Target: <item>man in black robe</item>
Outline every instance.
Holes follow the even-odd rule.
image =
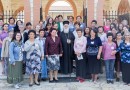
[[[61,73],[65,74],[69,74],[72,73],[73,65],[73,56],[74,58],[73,54],[74,56],[73,51],[74,39],[75,39],[73,34],[69,29],[69,21],[64,21],[63,24],[64,28],[63,26],[63,30],[60,35],[61,40],[63,49],[63,57],[62,55],[60,63],[61,65]]]

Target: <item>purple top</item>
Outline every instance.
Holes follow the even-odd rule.
[[[55,43],[51,36],[50,36],[46,38],[45,45],[46,49],[45,47],[46,51],[45,49],[46,53],[46,55],[53,55],[58,54],[62,54],[62,46],[61,41],[59,37],[55,37]]]
[[[3,41],[7,36],[8,38],[8,32],[4,31],[0,34],[0,40]],[[2,44],[0,42],[0,48],[2,48]]]
[[[103,45],[103,53],[102,51],[104,60],[106,60],[115,59],[115,55],[111,55],[112,51],[116,49],[116,44],[113,42],[110,46],[110,44],[107,43],[109,42],[105,42]]]

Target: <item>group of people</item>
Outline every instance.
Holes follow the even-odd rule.
[[[102,68],[105,64],[106,77],[106,81],[109,85],[109,83],[114,83],[114,79],[116,76],[116,81],[120,82],[120,74],[122,71],[122,79],[125,84],[130,86],[130,70],[129,72],[130,64],[130,35],[128,21],[124,19],[120,24],[117,20],[113,21],[107,19],[104,26],[98,26],[97,20],[92,20],[90,27],[86,27],[86,24],[82,22],[82,16],[76,16],[76,22],[74,22],[74,17],[70,15],[69,19],[64,21],[62,15],[59,15],[54,19],[48,15],[45,21],[41,21],[36,25],[35,29],[32,29],[32,25],[29,21],[24,27],[24,23],[20,20],[18,20],[15,25],[15,20],[13,17],[9,18],[9,24],[5,23],[0,18],[0,45],[1,61],[3,68],[2,74],[7,75],[7,82],[14,85],[15,88],[19,89],[21,81],[23,81],[23,75],[24,73],[28,75],[30,80],[29,87],[33,86],[34,84],[39,86],[40,84],[38,80],[40,78],[43,80],[47,79],[49,75],[49,83],[55,82],[59,82],[58,77],[58,72],[64,74],[72,74],[74,67],[76,70],[76,80],[83,82],[89,78],[91,82],[96,83],[99,77],[98,74],[103,72]]]

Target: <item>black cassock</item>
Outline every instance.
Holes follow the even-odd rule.
[[[60,33],[61,43],[62,41],[63,52],[63,56],[61,58],[60,63],[61,73],[66,74],[72,73],[73,64],[74,52],[73,46],[74,44],[74,38],[75,40],[73,33],[69,31],[69,33],[64,33],[64,31]],[[71,42],[70,44],[67,43],[67,39],[72,41]]]

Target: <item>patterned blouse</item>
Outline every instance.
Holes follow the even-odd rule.
[[[130,63],[130,43],[128,44],[127,44],[124,42],[122,42],[116,51],[119,52],[120,50],[121,54],[121,61],[125,63]]]

